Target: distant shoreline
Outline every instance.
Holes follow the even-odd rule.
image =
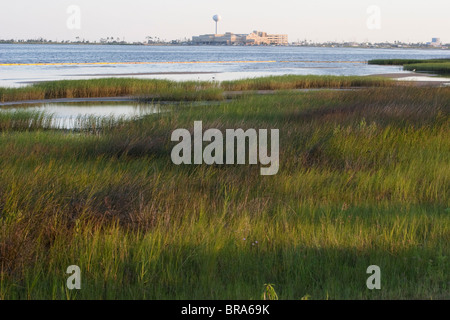
[[[176,46],[185,47],[187,46],[192,47],[274,47],[273,45],[235,45],[237,46],[229,45],[202,45],[192,44],[187,42],[183,43],[160,43],[156,44],[134,43],[97,43],[91,42],[87,43],[69,42],[70,43],[62,42],[11,42],[0,40],[0,45],[73,45],[87,46],[89,45],[98,46],[138,46],[161,47],[178,47]],[[352,45],[338,44],[328,44],[316,43],[318,44],[306,45],[296,45],[292,44],[286,45],[277,45],[276,47],[289,47],[312,48],[339,48],[370,49],[392,49],[433,50],[441,50],[445,51],[450,50],[450,44],[442,47],[430,47],[425,45],[421,46],[400,46],[402,47],[386,44],[375,44],[372,46],[368,46],[360,44],[356,46]]]

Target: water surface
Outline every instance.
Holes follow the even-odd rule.
[[[0,86],[23,86],[36,81],[97,78],[112,76],[180,80],[228,80],[271,75],[297,74],[332,75],[367,75],[404,72],[400,66],[382,66],[366,65],[366,61],[373,59],[398,58],[407,59],[450,58],[450,52],[442,50],[416,49],[319,48],[309,47],[246,47],[224,46],[155,46],[113,45],[39,45],[17,44],[0,44],[0,64],[73,63],[83,63],[79,65],[46,65],[0,66]],[[117,62],[121,63],[144,62],[151,64],[128,64],[94,65],[84,63],[98,63],[100,62]],[[260,63],[253,63],[258,61],[267,61]]]
[[[79,128],[90,119],[107,119],[113,122],[120,120],[131,120],[140,118],[146,115],[155,114],[163,112],[164,108],[161,104],[151,104],[131,102],[105,103],[91,103],[57,103],[41,104],[24,107],[15,108],[0,108],[0,112],[11,112],[24,111],[44,113],[46,115],[51,116],[51,127],[59,129],[75,129]]]

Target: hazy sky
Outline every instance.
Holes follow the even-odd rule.
[[[331,0],[302,1],[298,0],[162,0],[158,1],[146,0],[16,0],[1,2],[0,39],[24,39],[41,37],[56,40],[82,38],[93,40],[114,36],[129,41],[144,41],[146,36],[156,36],[166,40],[179,39],[205,33],[214,33],[214,23],[211,17],[218,12],[223,18],[219,27],[219,32],[249,33],[254,30],[260,30],[272,33],[287,33],[290,41],[307,39],[315,41],[395,41],[428,42],[433,37],[439,37],[445,42],[450,43],[450,0],[345,0],[341,1]],[[68,20],[73,28],[77,20],[67,11],[72,4],[80,7],[80,29],[71,29],[67,25]],[[379,20],[376,11],[367,11],[373,4],[379,8]]]

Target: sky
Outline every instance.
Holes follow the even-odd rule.
[[[214,33],[215,25],[212,16],[219,13],[223,19],[219,25],[219,32],[248,33],[254,30],[259,30],[274,33],[288,34],[290,42],[305,39],[317,42],[333,41],[380,42],[384,41],[421,42],[430,42],[432,37],[440,37],[444,43],[450,43],[450,0],[316,0],[312,1],[292,0],[157,0],[20,0],[2,1],[0,23],[0,39],[36,39],[40,37],[53,40],[73,40],[77,37],[91,41],[109,37],[119,38],[128,41],[144,41],[147,36],[156,37],[167,40],[190,38],[194,35]]]

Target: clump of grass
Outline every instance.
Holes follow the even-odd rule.
[[[37,88],[33,86],[25,86],[27,87],[15,88],[0,88],[0,102],[16,101],[27,100],[38,100],[45,99],[45,91],[40,88]]]
[[[221,87],[225,90],[230,91],[263,90],[277,90],[300,89],[333,88],[336,89],[360,87],[377,87],[394,86],[396,83],[389,79],[377,77],[328,76],[306,76],[290,75],[288,76],[274,76],[251,79],[238,80],[232,81],[225,81],[221,83]]]
[[[19,88],[4,88],[0,89],[0,102],[27,100],[49,99],[62,98],[81,98],[104,97],[136,96],[145,95],[160,95],[162,92],[169,101],[172,97],[179,100],[182,92],[187,92],[194,95],[193,91],[201,95],[203,90],[209,90],[203,95],[211,95],[211,90],[217,88],[217,84],[210,82],[202,82],[192,81],[178,82],[166,80],[143,79],[127,78],[105,78],[101,79],[79,80],[68,80],[44,82],[36,83],[30,86]]]
[[[11,131],[24,131],[40,129],[47,129],[51,128],[52,120],[52,116],[43,112],[22,110],[16,110],[12,111],[4,110],[0,112],[0,132]]]
[[[262,296],[262,300],[278,300],[278,296],[274,288],[274,285],[272,284],[265,284]]]
[[[430,72],[440,74],[450,74],[450,62],[446,62],[448,63],[429,63],[409,64],[404,66],[405,71],[406,70],[412,71],[414,70],[424,72]]]
[[[414,71],[430,72],[440,74],[450,74],[450,59],[446,59],[441,59],[385,59],[371,60],[367,63],[371,64],[384,65],[401,65],[405,68],[403,70]]]

